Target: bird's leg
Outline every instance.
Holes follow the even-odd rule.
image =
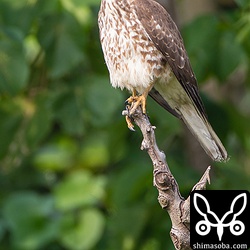
[[[134,88],[133,87],[132,96],[129,97],[126,101],[126,103],[132,104],[133,103],[137,100],[138,96],[137,95],[136,89]],[[130,115],[126,115],[125,117],[127,125],[130,130],[134,131],[134,124],[133,126],[132,121],[130,117],[128,116]],[[130,106],[127,105],[126,108],[127,109],[129,114],[130,114]]]
[[[146,89],[140,96],[136,96],[132,95],[133,96],[128,99],[132,98],[134,100],[131,102],[132,104],[130,111],[130,114],[133,114],[138,107],[139,106],[141,105],[143,113],[146,114],[146,100],[148,95],[152,88],[154,84],[155,83],[151,83]],[[134,90],[133,93],[134,95]]]
[[[135,88],[133,88],[132,92],[132,96],[131,96],[125,101],[130,104],[131,104],[137,100],[138,96],[137,97],[137,92]]]
[[[128,115],[126,115],[126,121],[129,129],[133,131],[134,131],[134,127],[131,120],[130,115],[134,113],[137,108],[141,105],[143,113],[146,114],[146,101],[148,94],[152,88],[154,84],[155,83],[151,83],[146,89],[140,96],[137,95],[137,91],[134,89],[133,88],[132,95],[125,101],[130,104],[131,104],[131,107],[126,107],[128,110]]]

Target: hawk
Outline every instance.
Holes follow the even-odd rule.
[[[200,143],[207,154],[215,161],[226,161],[228,156],[224,147],[208,121],[204,106],[198,92],[197,81],[193,71],[180,33],[176,25],[168,13],[160,4],[153,0],[102,0],[98,16],[98,22],[100,34],[100,39],[105,61],[109,71],[112,86],[129,90],[132,94],[128,101],[135,104],[130,111],[133,113],[140,104],[144,113],[146,113],[146,98],[149,95],[163,107],[175,116],[181,119]]]

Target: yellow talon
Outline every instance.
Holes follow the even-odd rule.
[[[153,86],[153,82],[144,92],[144,93],[139,96],[137,94],[136,90],[134,89],[133,88],[132,95],[125,101],[130,104],[130,109],[128,110],[128,114],[125,118],[129,129],[133,131],[134,131],[134,127],[132,123],[131,119],[129,116],[133,114],[138,107],[141,106],[142,110],[143,113],[146,114],[146,101],[148,94],[152,88]]]
[[[135,97],[132,98],[134,98],[134,102],[133,100],[131,107],[130,114],[133,114],[138,107],[141,106],[142,108],[143,113],[146,114],[146,97],[143,95],[145,94]]]
[[[134,125],[133,125],[130,117],[126,115],[125,117],[127,124],[128,128],[132,131],[136,131],[134,129]]]
[[[137,90],[133,89],[132,94],[126,101],[127,103],[131,104],[131,110],[128,112],[131,114],[133,114],[137,108],[141,105],[143,113],[146,114],[146,99],[148,95],[148,93],[151,89],[152,88],[150,84],[150,87],[146,89],[146,90],[142,95],[138,96],[136,91]]]

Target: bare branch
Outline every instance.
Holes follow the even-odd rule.
[[[155,135],[155,127],[151,125],[149,119],[142,111],[139,106],[135,111],[130,117],[140,129],[143,135],[143,140],[141,146],[141,150],[146,150],[152,161],[153,165],[153,184],[157,189],[159,193],[158,200],[162,208],[168,212],[171,219],[172,225],[170,235],[176,250],[191,250],[190,243],[190,201],[189,197],[185,200],[181,195],[179,191],[179,187],[177,182],[172,174],[168,165],[166,159],[164,152],[160,151],[157,145]],[[198,190],[205,189],[206,185],[206,181],[210,183],[209,175],[210,167],[208,168],[197,184],[193,188],[193,190]],[[129,115],[129,110],[123,111],[123,115]]]

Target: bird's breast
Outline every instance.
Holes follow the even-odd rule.
[[[142,93],[151,83],[160,79],[168,80],[171,76],[171,70],[162,54],[155,46],[147,34],[137,17],[131,5],[122,8],[114,2],[105,2],[105,4],[102,3],[99,15],[100,38],[105,60],[110,74],[110,78],[111,82],[114,87],[126,88],[131,91],[135,87],[139,93]],[[132,8],[129,11],[128,8]]]

